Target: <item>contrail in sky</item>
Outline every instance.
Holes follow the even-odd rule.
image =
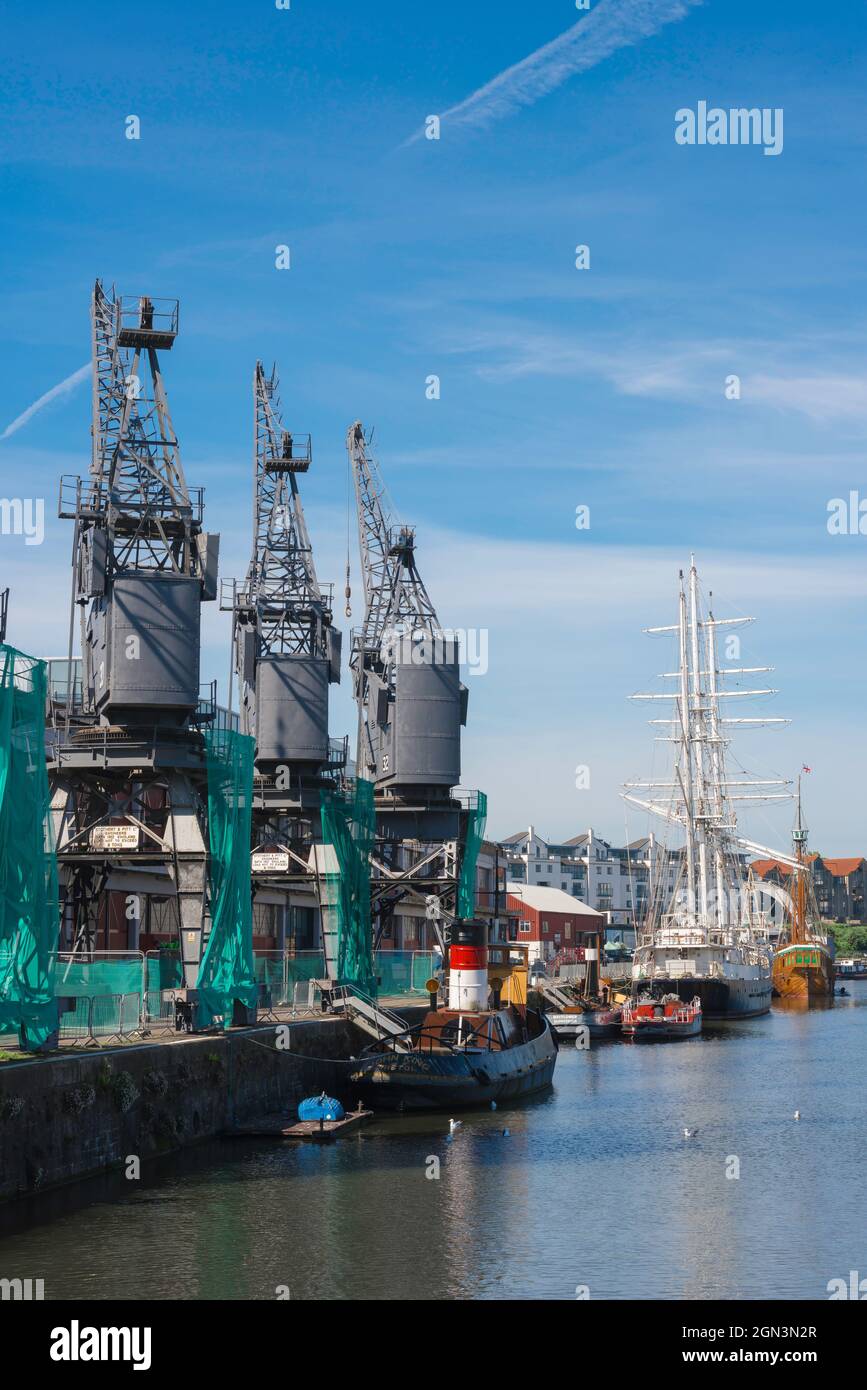
[[[91,364],[87,363],[41,396],[7,426],[0,436],[0,440],[6,439],[26,425],[35,414],[52,401],[68,394],[91,373]]]
[[[631,46],[671,22],[684,18],[701,0],[598,0],[586,16],[558,37],[505,70],[441,116],[442,125],[480,129],[524,106],[529,106],[573,76],[594,66],[620,48]],[[412,143],[424,133],[418,130],[406,143]]]

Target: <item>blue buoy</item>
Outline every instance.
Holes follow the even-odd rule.
[[[307,1097],[298,1104],[298,1121],[334,1121],[343,1119],[345,1114],[342,1104],[337,1100],[328,1096],[323,1092],[317,1097]]]

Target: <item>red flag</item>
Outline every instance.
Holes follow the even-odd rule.
[[[801,766],[804,773],[811,773],[812,769],[808,766],[805,764]]]

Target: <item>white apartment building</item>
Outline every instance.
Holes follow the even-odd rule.
[[[614,847],[591,828],[565,841],[556,842],[543,839],[532,825],[500,842],[507,859],[507,874],[510,881],[558,889],[571,895],[594,910],[605,913],[610,927],[621,930],[609,932],[609,936],[621,936],[629,943],[634,927],[645,918],[651,893],[659,884],[659,876],[663,875],[666,898],[674,892],[680,857],[679,852],[668,852],[652,833],[621,848]]]

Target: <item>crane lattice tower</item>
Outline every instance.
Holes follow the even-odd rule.
[[[332,587],[319,584],[299,487],[299,476],[309,470],[312,460],[311,436],[294,434],[283,427],[276,367],[267,375],[261,361],[256,363],[253,380],[254,429],[253,452],[254,496],[252,553],[243,585],[228,580],[223,587],[223,606],[233,611],[233,670],[237,674],[241,728],[257,740],[253,819],[253,889],[266,904],[281,908],[274,935],[283,943],[292,928],[292,908],[315,906],[316,866],[313,849],[321,837],[320,800],[322,789],[338,782],[345,772],[348,740],[329,739],[329,685],[340,680],[341,633],[333,624]]]

